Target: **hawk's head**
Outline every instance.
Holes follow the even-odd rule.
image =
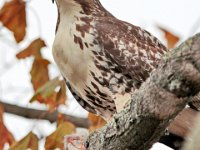
[[[108,12],[107,12],[101,4],[99,0],[52,0],[52,2],[56,2],[57,6],[59,11],[68,12],[74,11],[78,11],[87,15],[97,15],[99,16],[112,15]],[[80,10],[81,8],[81,12]]]
[[[70,18],[73,19],[75,15],[78,16],[77,14],[93,15],[98,13],[96,13],[97,10],[101,10],[101,8],[103,8],[100,3],[99,0],[52,0],[53,4],[55,2],[57,6],[58,10],[58,18],[56,30],[57,31],[58,26],[60,22],[62,22],[63,19],[68,18],[70,21]],[[102,14],[104,13],[99,13]]]
[[[57,4],[61,4],[59,3],[66,4],[74,4],[74,5],[78,4],[82,6],[87,6],[95,4],[93,3],[97,3],[100,1],[98,0],[52,0],[53,3],[56,1]]]
[[[100,4],[99,0],[52,0],[53,3],[56,2],[58,9],[61,10],[61,9],[66,10],[69,12],[69,11],[78,10],[78,8],[81,8],[84,12],[86,14],[90,14],[91,12],[95,12],[94,11],[103,9],[102,5]]]

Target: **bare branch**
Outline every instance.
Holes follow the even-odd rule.
[[[185,138],[193,129],[196,119],[196,117],[199,113],[199,112],[194,110],[190,108],[187,108],[185,109],[179,113],[179,114],[171,124],[169,125],[168,129],[170,132],[171,133],[180,137]]]
[[[59,114],[57,111],[51,113],[47,111],[34,109],[30,108],[27,108],[18,106],[11,104],[10,104],[0,101],[0,106],[1,104],[4,108],[5,112],[13,114],[27,118],[32,119],[40,119],[49,120],[51,122],[56,122]],[[78,127],[88,128],[89,127],[89,123],[88,119],[84,118],[80,118],[68,115],[64,115],[67,120],[68,120]]]
[[[193,130],[188,137],[187,136],[186,142],[184,146],[183,150],[199,150],[200,148],[200,140],[199,136],[200,132],[200,116],[199,114],[196,118],[196,123]]]
[[[111,122],[101,129],[96,131],[90,135],[86,143],[86,147],[91,150],[96,149],[102,150],[107,149],[112,150],[110,149],[120,150],[129,149],[146,150],[150,148],[160,137],[162,135],[169,124],[185,106],[191,97],[196,95],[200,90],[200,33],[192,38],[189,39],[180,46],[167,54],[164,57],[158,68],[153,72],[149,79],[143,84],[139,90],[135,92],[132,98],[123,111],[115,115],[111,121]]]

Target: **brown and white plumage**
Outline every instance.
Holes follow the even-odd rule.
[[[59,19],[57,26],[57,30],[53,47],[53,52],[54,58],[59,67],[64,78],[68,81],[68,85],[75,98],[83,107],[89,111],[100,115],[106,119],[109,119],[117,110],[121,110],[126,102],[130,99],[133,92],[140,87],[141,83],[145,81],[149,76],[151,72],[157,65],[162,56],[167,50],[167,48],[161,44],[159,40],[146,31],[138,27],[117,19],[107,11],[103,7],[98,0],[56,0],[58,8]]]

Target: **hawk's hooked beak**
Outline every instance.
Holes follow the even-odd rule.
[[[52,0],[52,2],[53,4],[55,0]]]

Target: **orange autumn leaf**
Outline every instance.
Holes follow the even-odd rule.
[[[41,49],[46,46],[45,42],[43,40],[39,38],[37,39],[36,39],[26,48],[17,54],[16,57],[19,59],[23,59],[28,57],[33,56],[37,58],[40,58],[41,56]]]
[[[60,88],[58,92],[57,93],[56,98],[56,102],[59,104],[65,104],[67,98],[66,91],[66,85],[64,80],[63,80],[61,81],[60,82]]]
[[[167,41],[167,46],[169,49],[174,48],[177,43],[180,39],[177,35],[174,34],[163,28],[158,26],[159,29],[163,32],[164,32],[165,36],[165,38]]]
[[[37,100],[41,103],[45,103],[45,104],[49,103],[53,103],[54,99],[56,98],[55,89],[59,86],[60,82],[59,78],[58,77],[54,79],[49,81],[39,88],[37,89],[34,95],[31,99],[30,102],[33,102]],[[48,102],[51,101],[53,102]]]
[[[39,140],[36,135],[31,132],[30,133],[18,142],[17,142],[11,146],[9,150],[24,150],[29,149],[34,150],[38,150],[38,142]]]
[[[4,111],[2,106],[0,106],[0,140],[1,138],[0,143],[0,149],[3,149],[5,144],[8,143],[10,145],[12,145],[15,141],[14,137],[13,136],[8,130],[4,124],[3,121],[3,113]]]
[[[48,68],[48,66],[50,62],[42,57],[41,53],[41,49],[46,46],[45,42],[41,39],[40,38],[36,39],[26,48],[17,54],[16,57],[19,59],[23,59],[32,56],[36,57],[34,59],[34,60],[30,74],[31,74],[31,80],[34,90],[36,91],[37,89],[48,81],[49,81]]]
[[[57,104],[55,100],[56,96],[56,92],[52,92],[52,94],[44,98],[42,94],[41,96],[40,93],[36,98],[36,100],[33,100],[43,104],[47,105],[48,107],[49,112],[51,112],[55,111],[55,109],[59,106],[58,102]]]
[[[0,20],[3,24],[6,27],[11,31],[13,32],[15,39],[18,43],[24,39],[26,32],[26,13],[25,9],[26,5],[25,1],[21,0],[12,0],[10,1],[5,3],[3,7],[0,10]]]
[[[55,132],[54,132],[46,138],[45,146],[45,150],[50,150],[58,148],[63,149],[64,147],[64,138],[67,134],[68,135],[75,133],[76,128],[75,127],[74,125],[68,122],[62,122],[58,127]]]
[[[90,122],[90,126],[89,130],[92,131],[96,130],[96,129],[100,128],[106,124],[106,121],[102,118],[99,116],[97,116],[91,113],[89,113],[88,116],[88,118]]]
[[[49,81],[48,66],[50,62],[48,60],[41,58],[35,58],[30,72],[31,76],[31,80],[33,87],[35,91],[40,87]]]
[[[57,117],[57,127],[61,124],[65,122],[68,122],[68,120],[65,116],[64,114],[60,113],[59,113]]]
[[[62,80],[59,80],[59,78],[55,78],[55,79],[49,81],[39,88],[36,91],[34,95],[31,99],[30,102],[33,102],[37,100],[38,102],[43,103],[49,106],[49,110],[52,111],[61,104],[65,104],[67,98],[66,95],[66,86]],[[57,90],[55,89],[60,88],[58,92],[55,91]]]

